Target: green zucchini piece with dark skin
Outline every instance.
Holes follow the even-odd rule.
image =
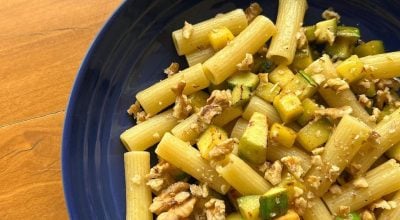
[[[288,199],[288,193],[286,188],[280,187],[271,188],[268,192],[261,196],[259,200],[260,204],[260,216],[262,220],[271,220],[284,215],[287,213],[289,204]]]

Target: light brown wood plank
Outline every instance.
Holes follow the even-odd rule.
[[[0,25],[1,29],[0,38],[0,127],[33,118],[64,110],[68,99],[72,84],[79,66],[90,44],[105,21],[121,2],[116,0],[85,0],[81,1],[75,0],[68,1],[50,0],[32,1],[22,0],[0,2]]]
[[[5,127],[0,128],[0,219],[67,219],[67,214],[62,189],[61,172],[60,151],[61,135],[64,117],[64,111],[54,114]]]

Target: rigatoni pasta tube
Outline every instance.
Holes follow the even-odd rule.
[[[249,120],[251,116],[252,116],[254,112],[258,112],[263,114],[267,116],[268,124],[271,125],[274,123],[278,123],[282,121],[281,120],[276,110],[271,104],[266,102],[262,99],[256,96],[253,96],[250,100],[242,116],[244,119]]]
[[[151,115],[155,115],[156,114],[170,105],[175,101],[176,96],[171,89],[175,87],[180,81],[184,81],[186,84],[183,93],[187,95],[203,89],[209,86],[209,81],[204,74],[203,69],[201,64],[198,64],[183,70],[178,73],[155,84],[144,90],[139,92],[136,97],[140,104],[146,112]]]
[[[199,136],[201,131],[196,127],[194,127],[197,123],[197,121],[199,118],[198,114],[193,114],[190,116],[182,121],[174,127],[171,131],[172,134],[182,140],[186,142],[194,143],[195,139]]]
[[[140,151],[145,150],[160,141],[165,132],[168,132],[178,124],[178,120],[172,115],[172,110],[168,110],[164,112],[154,116],[143,122],[134,126],[123,132],[120,136],[122,142],[128,151]]]
[[[261,176],[255,171],[245,162],[234,154],[229,154],[229,161],[226,165],[217,167],[218,172],[230,185],[243,195],[259,195],[263,194],[269,190],[272,186]]]
[[[242,9],[237,9],[230,12],[217,17],[213,18],[207,20],[193,25],[193,30],[189,38],[187,39],[183,37],[183,29],[176,30],[172,34],[172,36],[178,55],[184,55],[192,53],[200,48],[205,48],[210,45],[208,36],[210,32],[214,29],[224,27],[228,28],[234,35],[237,35],[244,29],[248,26],[248,22],[245,14]]]
[[[294,156],[300,158],[301,161],[300,164],[305,174],[311,167],[311,157],[306,153],[300,149],[294,146],[290,148],[269,144],[268,143],[267,152],[267,160],[270,161],[274,161],[279,160],[284,157],[290,156]]]
[[[302,216],[304,220],[332,220],[333,218],[333,216],[331,214],[328,209],[320,198],[314,198],[309,201],[312,205],[312,207],[306,209],[303,215]]]
[[[397,205],[396,207],[389,210],[384,210],[379,216],[378,220],[390,220],[395,219],[400,216],[400,191],[397,191],[393,198],[392,197],[391,201],[394,201],[398,204]]]
[[[348,183],[341,187],[341,194],[333,194],[329,192],[323,196],[323,199],[333,214],[337,214],[339,210],[340,206],[348,206],[352,212],[359,209],[379,199],[383,196],[387,195],[400,189],[400,165],[394,160],[392,159],[365,174],[365,180],[368,186],[367,188],[362,188],[354,186],[354,182],[355,180]]]
[[[244,132],[247,127],[248,123],[248,121],[242,118],[239,118],[235,124],[231,132],[231,133],[230,137],[240,139],[242,136]]]
[[[372,76],[371,77],[380,79],[383,78],[388,78],[399,77],[400,75],[400,51],[388,53],[381,54],[368,56],[360,58],[360,59],[364,64],[364,69],[368,75]]]
[[[126,220],[134,220],[138,219],[145,220],[152,220],[154,215],[149,211],[149,207],[152,202],[152,194],[150,188],[146,184],[146,177],[150,172],[150,153],[143,151],[136,151],[132,152],[128,152],[124,154],[125,179],[126,191]]]
[[[222,127],[230,122],[235,119],[241,116],[243,112],[242,107],[240,106],[232,106],[223,110],[221,114],[214,117],[212,121],[212,124],[214,124],[220,127]]]
[[[345,106],[349,106],[353,109],[351,115],[352,115],[358,118],[368,125],[372,127],[376,124],[371,121],[368,113],[358,101],[356,97],[350,89],[346,89],[339,92],[335,91],[330,88],[325,88],[322,86],[319,87],[319,92],[323,98],[330,107],[337,108]],[[328,55],[323,55],[322,57],[315,61],[306,68],[305,72],[310,75],[320,74],[324,75],[326,79],[338,78],[335,68]]]
[[[277,32],[272,38],[271,44],[267,53],[267,57],[271,59],[277,63],[282,64],[288,65],[292,63],[296,51],[297,43],[296,36],[299,31],[304,19],[305,12],[307,8],[307,0],[299,0],[295,1],[291,0],[279,0],[279,4],[278,13],[276,24]]]
[[[207,185],[219,193],[224,194],[229,190],[230,186],[215,170],[215,169],[210,166],[208,162],[202,158],[198,150],[197,150],[188,143],[183,141],[169,133],[166,133],[163,137],[161,141],[158,145],[155,151],[156,154],[168,162],[202,182],[207,183]]]
[[[221,83],[231,75],[238,71],[237,66],[245,57],[247,53],[253,54],[258,51],[273,34],[277,31],[274,25],[269,19],[264,16],[260,15],[255,18],[249,25],[246,29],[245,29],[225,47],[219,51],[213,56],[206,61],[205,61],[203,66],[206,74],[212,83],[217,85]]]
[[[364,144],[353,159],[351,163],[349,171],[354,175],[357,174],[361,174],[367,171],[375,161],[387,151],[391,147],[400,141],[400,109],[396,110],[396,111],[389,115],[390,120],[384,120],[379,123],[374,129],[374,131],[377,135],[375,140],[370,140]]]
[[[215,54],[215,52],[213,48],[211,47],[207,47],[209,48],[197,50],[192,53],[186,55],[186,59],[189,66],[191,66],[195,65],[199,63],[202,63]]]
[[[371,133],[371,129],[365,124],[358,119],[348,115],[347,115],[342,118],[326,144],[323,152],[321,156],[322,163],[320,164],[313,165],[305,177],[305,183],[312,192],[318,196],[322,196],[336,180],[339,175],[349,163],[354,156]]]

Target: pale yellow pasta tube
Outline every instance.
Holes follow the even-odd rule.
[[[307,208],[302,216],[304,220],[332,220],[333,218],[333,216],[331,214],[328,209],[320,198],[314,198],[309,201],[310,204],[311,202],[312,206],[311,208]]]
[[[191,66],[195,65],[199,63],[202,63],[215,54],[215,52],[213,48],[211,47],[209,47],[205,49],[200,49],[193,52],[185,56],[187,61],[188,65]]]
[[[256,96],[253,96],[250,100],[242,116],[244,119],[249,120],[251,116],[252,116],[254,112],[258,112],[263,114],[267,116],[268,124],[271,125],[277,122],[277,123],[281,122],[281,120],[277,112],[273,106],[269,103],[266,102],[262,99]]]
[[[170,131],[174,126],[178,124],[178,120],[172,115],[172,110],[168,110],[155,116],[141,123],[134,126],[123,132],[120,136],[122,142],[128,151],[140,151],[145,150],[155,144],[159,142],[164,134],[166,132]]]
[[[311,157],[306,153],[300,149],[296,147],[287,148],[287,147],[280,146],[269,144],[268,143],[267,152],[267,160],[270,161],[274,161],[279,160],[284,157],[290,156],[294,156],[300,158],[301,161],[300,164],[305,174],[311,167]]]
[[[400,165],[394,160],[392,159],[365,174],[365,180],[368,186],[367,188],[362,188],[354,186],[354,182],[355,180],[348,183],[341,187],[341,194],[332,194],[329,192],[324,195],[323,199],[332,213],[335,214],[339,213],[340,206],[349,207],[351,212],[359,209],[379,199],[383,196],[387,195],[400,189]]]
[[[248,121],[242,118],[239,118],[235,124],[231,132],[230,138],[237,138],[239,141],[242,136],[244,132],[247,127],[248,123]]]
[[[235,119],[241,116],[243,112],[242,107],[240,106],[231,106],[231,107],[224,109],[221,114],[214,117],[212,121],[212,124],[214,124],[220,127],[222,127],[230,122]]]
[[[269,190],[272,186],[261,176],[254,170],[245,162],[241,159],[235,155],[231,154],[229,156],[229,161],[226,165],[217,167],[218,172],[230,185],[243,195],[259,195],[263,194]]]
[[[208,87],[209,81],[204,74],[203,69],[201,64],[197,64],[182,71],[174,75],[155,84],[144,90],[139,92],[136,97],[140,104],[146,112],[151,115],[155,115],[156,114],[170,105],[174,103],[176,96],[172,91],[171,88],[174,88],[180,81],[184,81],[186,84],[183,93],[187,95]]]
[[[368,125],[372,127],[375,125],[370,119],[369,114],[358,101],[356,97],[350,89],[346,89],[342,91],[338,92],[335,91],[330,88],[325,88],[322,86],[319,87],[319,92],[323,98],[327,103],[330,107],[339,108],[337,107],[350,106],[352,109],[352,115],[358,118]],[[335,68],[330,59],[328,55],[323,55],[322,57],[315,61],[306,68],[305,72],[310,75],[321,74],[327,79],[339,78]]]
[[[166,133],[163,137],[161,141],[158,145],[155,151],[156,154],[168,162],[202,182],[207,183],[207,185],[219,193],[224,194],[229,190],[230,186],[215,170],[215,169],[210,166],[208,162],[202,158],[198,150],[197,150],[188,143],[183,141],[169,133]]]
[[[198,114],[192,114],[191,116],[182,121],[174,127],[171,131],[172,134],[182,140],[193,144],[195,141],[199,136],[201,131],[197,126],[196,128],[197,121],[199,118]]]
[[[365,143],[353,159],[349,171],[353,174],[361,174],[367,171],[375,161],[387,151],[391,147],[400,141],[400,109],[398,109],[389,116],[391,120],[383,120],[374,128],[374,132],[376,132],[376,140],[370,140]]]
[[[364,64],[364,69],[367,73],[369,75],[374,78],[388,78],[399,77],[400,75],[400,51],[396,51],[398,52],[394,52],[368,56],[360,58],[360,59]]]
[[[226,46],[209,59],[205,61],[203,66],[206,74],[212,83],[217,85],[221,83],[231,75],[238,70],[237,64],[241,63],[245,57],[247,53],[253,54],[258,51],[273,34],[277,31],[274,25],[269,19],[264,16],[260,15],[255,18],[249,25],[245,30],[244,30]]]
[[[307,9],[307,0],[299,0],[295,1],[291,0],[279,0],[278,14],[276,23],[277,33],[273,37],[269,49],[267,53],[267,57],[271,59],[276,63],[288,65],[292,63],[296,49],[297,45],[297,41],[296,36],[300,29],[302,25],[306,9]]]
[[[397,203],[397,207],[393,208],[389,210],[384,210],[379,216],[378,220],[391,220],[395,219],[400,216],[400,191],[397,191],[393,198],[392,197],[391,201],[395,201]]]
[[[309,171],[305,177],[305,183],[310,190],[318,196],[322,196],[336,180],[339,175],[349,163],[354,156],[371,133],[371,129],[365,124],[358,119],[348,115],[347,115],[342,118],[326,144],[323,152],[321,156],[322,162],[323,163],[314,165]]]
[[[248,22],[245,14],[242,9],[237,9],[230,12],[217,17],[213,18],[207,20],[193,25],[192,32],[187,40],[183,35],[183,29],[176,30],[172,33],[172,37],[178,54],[183,55],[189,54],[194,52],[200,48],[205,48],[210,45],[208,34],[214,29],[224,27],[228,28],[234,35],[237,35],[244,29],[248,26]]]
[[[149,207],[152,202],[152,196],[150,188],[146,184],[146,177],[150,172],[150,153],[143,151],[136,151],[132,152],[128,152],[124,154],[125,179],[126,191],[126,220],[134,220],[138,219],[145,220],[152,220],[154,215],[149,211]]]

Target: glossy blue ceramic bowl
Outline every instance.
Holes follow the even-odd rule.
[[[182,27],[184,20],[195,23],[233,9],[247,7],[251,1],[235,0],[206,0],[202,1],[182,0],[163,0],[141,1],[129,0],[124,2],[109,20],[97,37],[87,55],[77,76],[70,99],[66,117],[63,137],[62,160],[63,179],[66,201],[71,219],[125,219],[125,192],[123,158],[124,148],[119,139],[121,132],[134,125],[134,121],[126,113],[127,108],[135,101],[134,97],[137,92],[155,83],[164,77],[163,69],[173,61],[178,61],[183,66],[187,65],[183,58],[177,56],[171,38],[171,32]],[[383,39],[388,51],[400,50],[400,1],[394,0],[334,0],[309,0],[309,8],[306,14],[305,24],[312,24],[321,19],[320,15],[323,10],[331,6],[342,15],[342,24],[360,26],[364,40]],[[263,6],[265,15],[275,21],[278,1],[274,0],[257,1]]]

